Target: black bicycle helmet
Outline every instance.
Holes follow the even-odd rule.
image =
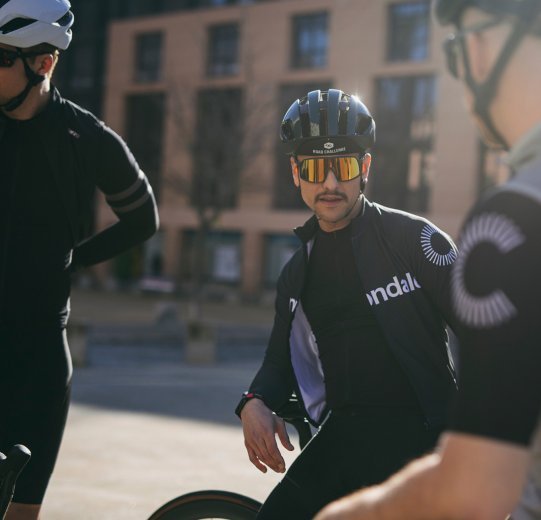
[[[304,97],[295,101],[287,111],[281,124],[280,136],[282,141],[288,145],[289,153],[296,155],[333,155],[351,153],[363,153],[368,149],[372,147],[375,141],[375,123],[366,106],[355,96],[346,94],[337,88],[326,91],[315,90],[310,92]]]
[[[525,19],[531,16],[533,7],[537,5],[541,7],[541,0],[435,0],[434,5],[434,10],[436,17],[440,24],[444,25],[451,24],[459,25],[461,16],[465,8],[470,7],[475,7],[486,12],[499,16],[513,15]]]

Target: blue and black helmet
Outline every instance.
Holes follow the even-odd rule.
[[[327,155],[351,153],[363,153],[375,144],[375,123],[367,107],[355,95],[349,95],[338,89],[330,89],[326,91],[316,90],[310,92],[304,97],[295,101],[286,112],[281,123],[280,135],[282,142],[288,145],[289,153],[296,155],[316,155],[323,154]]]

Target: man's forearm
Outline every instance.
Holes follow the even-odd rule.
[[[317,520],[476,520],[503,519],[510,513],[518,500],[525,480],[528,458],[528,448],[494,439],[457,432],[443,434],[438,452],[415,461],[381,485],[358,492],[332,505],[319,516]]]
[[[421,520],[435,518],[434,514],[436,505],[433,491],[436,491],[436,473],[440,458],[436,453],[422,458],[412,463],[383,484],[362,490],[342,499],[327,507],[317,516],[315,520],[395,520],[412,519]]]
[[[149,204],[112,225],[77,245],[73,252],[73,271],[80,267],[86,267],[110,259],[147,239],[154,234],[158,226],[158,218],[154,207]]]

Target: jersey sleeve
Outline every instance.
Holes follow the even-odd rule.
[[[427,220],[422,219],[417,222],[414,235],[410,235],[407,246],[411,257],[410,261],[414,268],[415,275],[422,288],[441,314],[446,323],[454,329],[453,315],[451,305],[450,290],[451,270],[458,256],[458,251],[457,247],[449,235]]]
[[[97,187],[105,196],[106,201],[118,218],[118,222],[76,245],[73,252],[72,270],[107,260],[149,238],[158,228],[159,222],[156,203],[152,188],[133,155],[122,138],[103,124],[99,129],[100,133],[99,148],[94,152],[99,156],[91,161],[95,169],[94,174]]]
[[[541,280],[538,272],[541,266],[541,238],[539,227],[541,220],[541,207],[529,197],[508,191],[501,191],[485,201],[474,210],[464,226],[459,243],[460,255],[453,269],[451,289],[452,305],[458,326],[460,345],[459,391],[451,419],[451,430],[473,434],[524,445],[529,443],[537,422],[541,407]]]
[[[102,131],[99,154],[101,159],[95,163],[99,164],[95,173],[98,187],[104,194],[107,202],[116,215],[120,217],[135,210],[148,203],[154,198],[152,189],[147,178],[140,168],[135,158],[122,138],[112,130],[104,125]]]

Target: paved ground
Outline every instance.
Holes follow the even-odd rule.
[[[206,367],[184,364],[181,347],[173,345],[114,345],[96,344],[89,347],[87,366],[75,369],[73,402],[58,463],[44,505],[43,520],[144,520],[163,503],[180,494],[200,489],[225,489],[247,494],[262,501],[278,480],[278,475],[263,475],[251,466],[244,452],[240,424],[232,412],[239,395],[254,374],[258,362],[251,356],[234,356]],[[153,321],[157,307],[163,303],[159,298],[144,299],[122,295],[104,295],[78,292],[73,297],[73,317],[95,323],[137,323]],[[207,316],[221,322],[269,325],[272,312],[269,308],[228,306],[206,305]]]

